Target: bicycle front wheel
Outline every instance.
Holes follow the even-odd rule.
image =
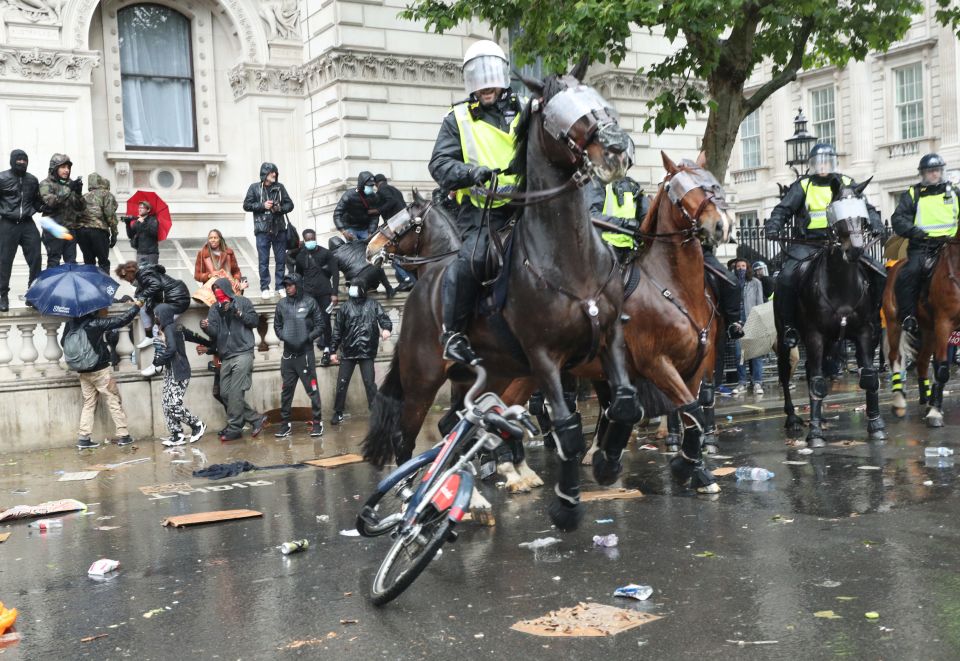
[[[434,515],[427,520],[418,522],[415,528],[406,534],[402,533],[397,536],[380,567],[374,579],[371,591],[371,599],[374,604],[380,606],[393,600],[409,587],[427,566],[447,539],[454,523],[446,516],[446,512],[438,513],[431,510],[430,514],[424,513],[425,518]]]

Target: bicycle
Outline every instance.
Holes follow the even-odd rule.
[[[482,450],[494,450],[505,440],[521,440],[525,429],[533,435],[537,429],[525,408],[519,405],[507,406],[496,394],[489,392],[477,396],[486,382],[486,371],[479,365],[474,367],[478,377],[465,397],[461,418],[452,431],[436,446],[399,466],[379,483],[376,490],[367,500],[357,517],[356,529],[362,536],[373,537],[391,533],[393,542],[375,576],[371,588],[371,601],[378,606],[392,601],[413,583],[435,556],[445,542],[454,542],[458,535],[454,529],[468,509],[477,470],[472,459]]]

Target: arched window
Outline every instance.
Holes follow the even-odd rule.
[[[122,89],[124,134],[127,149],[197,150],[194,103],[193,75],[190,22],[185,16],[167,7],[149,3],[122,8],[118,13],[119,40]]]

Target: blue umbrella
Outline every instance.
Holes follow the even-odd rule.
[[[63,264],[43,271],[26,293],[26,298],[41,314],[71,317],[80,317],[111,305],[120,285],[98,268],[92,265]]]

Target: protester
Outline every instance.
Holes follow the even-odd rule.
[[[192,374],[185,348],[184,334],[175,321],[176,314],[173,307],[166,303],[160,303],[154,310],[155,319],[163,349],[155,352],[153,363],[155,367],[162,368],[166,367],[162,392],[162,409],[166,425],[170,436],[162,442],[164,446],[172,447],[197,442],[206,431],[206,425],[189,411],[184,405],[183,400]],[[189,425],[190,433],[187,437],[183,433],[183,424]]]
[[[342,423],[347,391],[355,368],[359,366],[367,396],[368,406],[372,406],[376,390],[374,374],[374,360],[378,351],[380,338],[387,340],[393,327],[391,320],[379,303],[367,297],[365,289],[360,284],[351,284],[349,288],[349,299],[338,307],[331,340],[332,361],[336,362],[339,355],[340,366],[338,376],[332,424]]]
[[[248,422],[252,427],[252,437],[258,437],[267,421],[267,416],[261,415],[246,402],[245,395],[252,385],[255,340],[252,329],[258,326],[259,318],[248,298],[234,295],[230,281],[224,277],[214,282],[214,292],[218,302],[210,308],[207,318],[201,322],[201,326],[215,342],[216,352],[221,358],[221,372],[220,393],[227,403],[228,422],[220,437],[221,442],[241,439],[244,425]]]
[[[320,395],[317,380],[313,342],[325,334],[324,320],[320,309],[313,297],[306,295],[302,277],[295,273],[284,276],[283,282],[286,296],[278,302],[275,309],[274,328],[277,337],[284,342],[280,369],[282,381],[281,404],[281,426],[275,437],[282,438],[292,434],[291,409],[298,379],[302,384],[311,402],[312,413],[311,436],[316,437],[323,435],[323,428]]]
[[[242,275],[234,252],[227,244],[219,230],[214,229],[208,233],[207,243],[198,252],[195,264],[195,281],[205,285],[211,278],[228,277],[238,282]]]
[[[153,344],[153,310],[157,304],[166,303],[172,306],[177,317],[190,306],[190,294],[185,283],[166,275],[166,270],[163,265],[129,261],[118,266],[115,272],[121,279],[136,286],[135,297],[145,303],[141,315],[141,319],[146,337],[136,346],[141,350]],[[151,364],[141,372],[145,376],[151,376],[159,371]]]
[[[337,295],[339,284],[339,265],[336,256],[328,249],[318,245],[315,230],[305,229],[302,234],[303,240],[302,246],[289,252],[288,257],[291,265],[289,270],[302,276],[304,292],[315,300],[324,319],[324,329],[317,342],[317,347],[323,351],[320,365],[329,366],[329,348],[330,310],[339,300]]]
[[[9,308],[9,284],[12,271],[12,265],[17,253],[17,247],[21,248],[29,269],[28,289],[39,274],[41,269],[41,243],[40,234],[33,220],[33,214],[39,212],[42,206],[42,201],[39,195],[39,182],[35,176],[27,172],[28,156],[23,150],[15,149],[10,154],[10,169],[0,172],[0,312],[7,312]]]
[[[328,241],[328,248],[336,255],[338,267],[350,284],[356,283],[362,286],[364,291],[371,292],[376,290],[378,285],[383,284],[388,299],[394,298],[396,290],[391,286],[383,269],[372,265],[366,260],[366,247],[364,243],[359,241],[345,242],[342,237],[333,236]]]
[[[260,286],[262,298],[269,299],[272,295],[269,267],[270,255],[272,250],[275,263],[274,283],[278,294],[282,295],[281,284],[285,267],[285,252],[287,248],[287,224],[284,216],[294,210],[294,204],[283,185],[278,182],[278,167],[271,162],[263,162],[260,169],[260,181],[250,185],[243,202],[243,210],[253,213],[254,230],[258,255]]]
[[[48,177],[39,183],[39,194],[43,204],[42,211],[44,216],[48,216],[70,231],[75,231],[77,222],[85,206],[82,190],[82,178],[71,180],[72,163],[68,155],[57,153],[50,158]],[[46,268],[57,266],[61,263],[76,263],[76,239],[57,238],[44,228],[41,239],[47,250]]]
[[[401,191],[389,184],[385,175],[377,174],[374,178],[379,200],[378,205],[380,216],[384,221],[388,220],[406,209],[406,202]],[[402,292],[411,290],[417,280],[413,274],[405,270],[394,263],[393,265],[398,284],[397,290]]]
[[[762,261],[755,261],[752,267],[754,275],[756,279],[760,280],[762,287],[764,301],[769,301],[774,292],[776,283],[774,279],[769,275],[766,263]]]
[[[132,248],[136,251],[137,262],[143,264],[159,264],[159,222],[152,212],[152,207],[147,201],[141,201],[138,205],[138,217],[125,216],[126,232]]]
[[[217,353],[214,341],[209,338],[194,332],[185,327],[181,327],[185,342],[195,343],[197,345],[196,350],[198,355],[206,355],[212,359],[208,365],[208,369],[214,373],[214,378],[212,391],[212,395],[215,400],[220,403],[226,414],[227,406],[226,400],[222,397],[220,385],[221,379],[221,363]],[[223,433],[221,429],[217,436]]]
[[[96,173],[91,173],[87,179],[88,191],[84,196],[85,207],[78,221],[75,238],[82,254],[84,263],[97,266],[106,273],[110,273],[109,249],[115,246],[118,235],[118,223],[116,213],[118,206],[117,200],[110,191],[110,181]]]
[[[753,307],[764,302],[761,282],[755,278],[749,263],[744,259],[737,259],[734,264],[734,270],[741,293],[741,304],[740,321],[741,325],[745,323]],[[748,360],[753,390],[754,395],[763,395],[763,357],[757,357]],[[746,366],[742,357],[741,344],[739,339],[736,343],[736,361],[738,366],[739,392],[747,392],[747,379]]]
[[[91,439],[96,408],[100,396],[104,397],[116,428],[118,446],[125,446],[132,443],[117,383],[113,376],[110,361],[110,350],[105,338],[106,334],[129,324],[137,314],[143,303],[139,303],[130,307],[126,313],[118,317],[108,317],[108,307],[95,312],[66,322],[61,338],[61,344],[68,367],[78,372],[83,402],[79,426],[77,447],[82,449],[95,448],[100,445]]]
[[[344,192],[335,208],[333,215],[334,224],[346,241],[366,241],[372,233],[376,230],[380,215],[378,207],[379,199],[376,191],[374,174],[364,171],[359,174],[356,188]]]

